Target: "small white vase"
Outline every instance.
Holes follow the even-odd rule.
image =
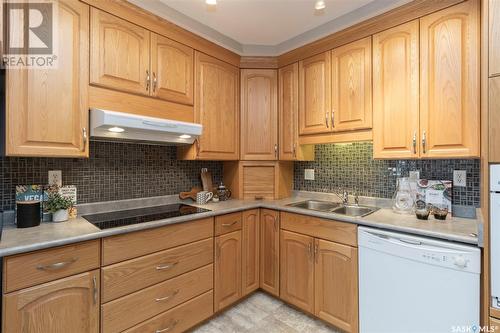
[[[54,222],[60,222],[67,221],[69,217],[69,213],[68,209],[62,209],[53,213],[52,220]]]

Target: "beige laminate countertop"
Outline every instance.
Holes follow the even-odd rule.
[[[481,245],[482,219],[478,210],[476,219],[469,219],[453,217],[443,221],[438,221],[430,217],[428,221],[417,220],[414,215],[403,215],[395,213],[390,209],[383,208],[365,217],[352,217],[326,212],[315,211],[288,206],[286,204],[312,199],[332,200],[332,195],[300,193],[288,199],[259,201],[249,200],[232,200],[204,205],[197,205],[190,201],[184,203],[212,210],[207,212],[132,225],[102,230],[96,227],[80,216],[67,222],[57,223],[50,223],[46,222],[37,227],[22,229],[17,229],[13,224],[4,226],[0,246],[0,257],[88,240],[147,229],[240,211],[255,208],[264,208],[301,214],[361,225],[458,242],[476,245]],[[180,202],[176,196],[167,196],[143,199],[136,199],[102,203],[81,205],[77,208],[84,214],[145,207]],[[360,203],[381,206],[377,200],[373,200]]]

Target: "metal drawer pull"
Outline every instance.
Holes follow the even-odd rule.
[[[325,116],[326,127],[329,128],[329,120],[328,111],[327,113],[326,111]]]
[[[162,333],[167,332],[171,330],[177,325],[179,321],[178,320],[174,320],[169,326],[163,329],[157,330],[156,329],[155,333]]]
[[[97,281],[96,276],[93,276],[93,304],[96,305],[97,303],[98,292],[97,287]]]
[[[149,91],[150,81],[150,75],[148,70],[146,70],[146,91]]]
[[[417,138],[416,134],[417,136],[416,132],[414,132],[412,146],[413,144],[413,150],[414,154],[417,154]]]
[[[333,129],[335,127],[335,123],[334,118],[335,109],[332,109],[331,114],[331,125]]]
[[[82,128],[82,142],[83,144],[81,150],[82,152],[85,151],[87,143],[87,139],[88,140],[86,128]]]
[[[156,298],[155,301],[158,302],[165,301],[170,299],[174,297],[179,293],[179,289],[176,290],[171,293],[171,294],[164,297]]]
[[[426,154],[426,142],[427,144],[426,140],[427,142],[426,137],[426,131],[423,131],[422,143],[423,153]]]
[[[175,263],[169,263],[156,266],[156,270],[164,270],[172,268],[178,264],[178,262],[173,262]]]
[[[153,72],[153,92],[157,91],[156,90],[157,84],[157,78],[155,72]]]
[[[228,227],[232,226],[237,223],[238,223],[238,220],[236,220],[230,223],[223,223],[222,226],[224,227]]]
[[[67,261],[60,262],[48,265],[39,265],[36,267],[38,270],[49,271],[58,270],[70,265],[78,260],[78,258],[74,257]]]

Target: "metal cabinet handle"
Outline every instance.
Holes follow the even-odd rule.
[[[78,258],[74,257],[67,261],[59,262],[53,264],[45,265],[38,265],[36,268],[39,270],[48,271],[52,271],[61,269],[70,265],[78,260]]]
[[[157,84],[157,77],[155,73],[155,72],[152,73],[153,77],[153,92],[157,91],[156,90]]]
[[[96,276],[93,276],[93,304],[96,305],[97,303],[98,292],[97,285],[97,280]]]
[[[146,91],[149,91],[150,81],[150,75],[148,70],[146,70]]]
[[[82,152],[85,151],[87,143],[88,138],[87,136],[87,132],[85,127],[83,127],[82,130],[82,142],[83,144],[81,150]]]
[[[171,263],[163,264],[156,266],[156,270],[165,270],[170,269],[177,265],[178,263],[179,262],[175,262]]]
[[[164,297],[156,298],[155,301],[158,302],[166,301],[174,297],[179,293],[179,289],[178,289],[174,291],[170,294]]]
[[[313,256],[312,251],[312,245],[310,242],[308,245],[308,256],[311,261],[312,258],[312,254]]]
[[[295,159],[297,155],[296,152],[296,146],[297,146],[295,142],[293,145],[293,155]]]
[[[415,131],[413,136],[413,140],[412,144],[413,146],[413,150],[414,154],[417,154],[417,140],[416,131]]]
[[[232,226],[237,223],[238,223],[238,220],[236,220],[230,223],[226,223],[220,224],[224,227],[228,227]]]
[[[278,144],[274,144],[274,148],[275,158],[279,157],[278,156]]]
[[[156,330],[155,333],[162,333],[167,332],[171,330],[178,324],[178,320],[174,320],[169,326],[163,329]]]
[[[335,125],[334,118],[335,109],[332,109],[331,116],[331,125],[332,129],[333,129]]]
[[[422,142],[423,154],[427,153],[426,152],[426,132],[425,130],[423,131]]]
[[[325,115],[326,127],[329,128],[329,118],[328,111],[326,111]]]

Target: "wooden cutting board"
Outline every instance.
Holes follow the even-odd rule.
[[[213,190],[213,182],[211,172],[207,170],[209,169],[203,168],[201,171],[201,177],[203,190],[206,191],[212,192]]]
[[[184,200],[189,198],[195,201],[196,201],[196,196],[198,192],[202,191],[203,190],[199,187],[194,187],[190,190],[192,191],[184,192],[180,192],[179,197],[180,199]]]

